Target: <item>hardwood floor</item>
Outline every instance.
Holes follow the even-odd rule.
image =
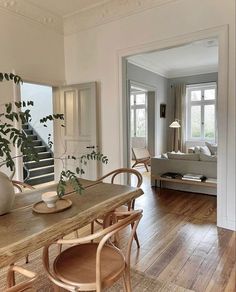
[[[188,289],[200,292],[207,291],[217,292],[224,291],[231,292],[236,291],[235,280],[236,268],[235,259],[236,255],[235,232],[216,227],[216,197],[200,194],[186,193],[178,191],[163,189],[161,190],[150,187],[150,179],[147,173],[144,172],[144,183],[142,187],[145,194],[136,201],[136,208],[143,208],[144,214],[138,229],[138,234],[141,246],[139,252],[133,243],[132,258],[133,267],[155,277],[163,282],[171,282]],[[121,239],[125,241],[125,233]]]

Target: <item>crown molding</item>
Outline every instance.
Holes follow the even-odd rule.
[[[75,12],[74,14],[64,17],[64,34],[68,35],[92,28],[93,27],[97,26],[125,17],[159,6],[169,4],[169,3],[178,1],[180,0],[113,0],[97,6],[83,11]]]
[[[141,68],[145,70],[153,73],[163,77],[166,78],[168,78],[168,75],[163,72],[162,72],[159,70],[153,68],[149,66],[145,66],[145,65],[138,62],[133,61],[135,60],[129,60],[128,58],[128,63],[129,63],[137,67]]]
[[[194,76],[197,75],[208,74],[218,72],[218,65],[214,65],[202,66],[191,68],[185,68],[177,70],[169,70],[171,69],[162,70],[162,71],[155,68],[151,66],[145,65],[142,63],[136,62],[133,60],[128,60],[129,63],[138,67],[156,74],[165,78],[170,79],[182,77]]]
[[[63,34],[63,18],[52,13],[46,10],[40,8],[26,1],[22,0],[0,0],[0,8],[3,10],[8,13],[12,13],[22,17],[28,20],[38,23],[56,31],[57,32],[61,34]]]

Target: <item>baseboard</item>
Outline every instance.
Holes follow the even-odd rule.
[[[228,219],[227,217],[223,217],[225,218],[218,219],[217,222],[217,226],[223,228],[228,229],[234,231],[236,231],[236,221]]]

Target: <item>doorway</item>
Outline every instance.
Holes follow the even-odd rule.
[[[228,139],[227,124],[227,108],[228,92],[227,94],[228,74],[228,27],[222,25],[221,27],[195,32],[177,38],[156,41],[149,43],[136,46],[131,48],[123,49],[119,51],[119,75],[120,77],[119,82],[120,92],[122,93],[121,102],[122,113],[121,128],[121,159],[123,165],[127,165],[127,146],[128,142],[127,127],[127,116],[124,114],[127,113],[127,95],[126,97],[127,89],[126,85],[127,79],[125,72],[126,59],[130,56],[157,50],[162,50],[179,46],[193,42],[210,38],[217,38],[219,43],[219,58],[218,81],[218,92],[217,109],[221,108],[218,118],[218,148],[217,171],[217,175],[218,179],[217,184],[217,226],[228,228],[233,225],[227,218],[227,199],[230,194],[227,193],[227,143]]]
[[[129,93],[130,98],[128,103],[130,120],[129,121],[129,138],[130,142],[128,150],[129,154],[130,162],[129,166],[133,166],[135,162],[135,152],[136,152],[136,155],[142,155],[136,159],[143,159],[142,154],[148,157],[150,153],[154,156],[155,150],[155,101],[156,93],[155,89],[146,84],[133,81],[129,80]],[[143,164],[137,164],[137,168],[138,166],[142,167]]]
[[[25,183],[32,185],[37,185],[54,181],[54,170],[53,147],[53,122],[48,122],[46,128],[40,123],[40,119],[46,116],[53,114],[52,87],[45,85],[41,85],[33,83],[24,82],[20,88],[21,101],[26,103],[27,107],[30,111],[32,117],[27,124],[22,125],[25,134],[33,140],[34,147],[37,152],[39,157],[39,161],[33,161],[27,160],[23,157],[23,178]],[[27,105],[27,101],[32,101],[34,106]],[[50,148],[49,147],[49,136],[52,143]]]

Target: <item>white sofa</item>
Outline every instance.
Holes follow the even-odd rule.
[[[184,154],[188,156],[188,160],[182,159],[171,159],[163,158],[160,156],[151,158],[151,185],[154,186],[156,182],[159,184],[159,180],[155,182],[155,175],[161,175],[167,172],[174,172],[182,174],[182,175],[187,173],[202,174],[206,176],[207,178],[211,178],[216,179],[217,177],[217,161],[201,161],[196,158],[198,156],[193,156],[193,160],[189,160],[191,157],[191,155],[197,155],[195,154]],[[193,192],[203,193],[207,194],[216,195],[217,193],[216,188],[206,187],[201,187],[194,185],[177,184],[165,182],[164,186],[168,188],[186,191]]]

